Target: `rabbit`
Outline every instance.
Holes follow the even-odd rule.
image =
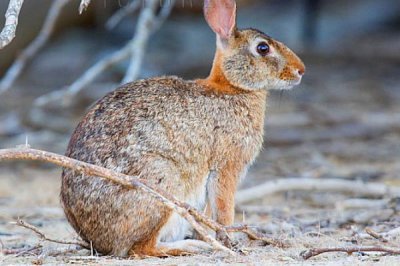
[[[236,24],[236,4],[234,0],[204,0],[204,17],[216,35],[216,54],[210,74],[206,79],[184,80],[175,76],[145,79],[123,85],[97,102],[78,125],[71,138],[65,155],[69,157],[126,174],[142,178],[186,202],[200,211],[204,211],[207,205],[213,219],[224,226],[232,225],[234,221],[234,199],[236,188],[262,147],[265,110],[268,93],[271,89],[289,89],[299,84],[305,71],[305,66],[299,57],[283,44],[256,29],[237,29]],[[61,192],[61,200],[67,219],[82,239],[91,243],[96,251],[102,254],[124,257],[129,256],[176,256],[210,251],[210,245],[200,240],[187,238],[193,230],[185,220],[151,196],[139,190],[128,189],[104,179],[85,175],[63,168]]]

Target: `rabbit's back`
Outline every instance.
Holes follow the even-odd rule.
[[[175,162],[183,168],[206,163],[218,163],[218,146],[225,145],[227,150],[231,150],[233,144],[245,151],[248,145],[260,145],[262,140],[262,132],[266,92],[263,91],[233,95],[220,95],[207,89],[193,81],[188,81],[175,77],[164,77],[140,81],[128,84],[112,92],[99,101],[89,112],[75,130],[71,138],[67,152],[68,156],[131,175],[139,175],[143,169],[138,169],[137,161],[147,157],[160,156]]]

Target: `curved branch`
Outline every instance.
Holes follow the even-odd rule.
[[[301,252],[300,256],[301,256],[306,260],[310,258],[324,253],[333,252],[345,252],[349,254],[349,255],[356,252],[382,252],[393,255],[400,255],[400,249],[396,249],[385,247],[375,246],[377,247],[350,247],[322,248],[316,248]]]
[[[88,85],[103,72],[109,68],[129,58],[131,49],[130,47],[132,44],[130,42],[121,49],[113,53],[95,64],[83,73],[75,82],[65,89],[57,90],[41,96],[34,101],[34,105],[38,106],[40,107],[52,102],[57,102],[61,101],[62,105],[66,106],[70,105],[74,97],[84,88]]]
[[[130,189],[135,188],[142,190],[142,191],[151,195],[162,203],[167,207],[175,211],[189,222],[202,238],[212,246],[216,250],[220,250],[232,255],[236,254],[232,250],[228,249],[207,233],[206,229],[195,220],[193,214],[194,212],[193,207],[190,213],[186,207],[187,204],[178,200],[173,196],[162,190],[149,184],[146,180],[116,172],[105,168],[79,161],[71,158],[53,153],[27,148],[18,148],[14,149],[0,149],[0,160],[13,160],[17,159],[26,160],[31,160],[48,162],[83,173],[94,178],[99,177],[104,178]],[[199,213],[196,215],[203,216],[202,219],[209,220],[208,218]]]
[[[122,84],[134,81],[140,73],[140,67],[142,64],[147,44],[150,37],[162,24],[169,15],[174,5],[175,0],[167,1],[165,2],[157,17],[157,11],[160,0],[149,0],[147,5],[143,9],[140,15],[136,29],[135,37],[132,43],[131,50],[131,57],[130,64],[124,78],[123,77]]]

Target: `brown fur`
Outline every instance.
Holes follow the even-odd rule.
[[[164,77],[138,81],[124,85],[104,97],[92,108],[77,127],[71,138],[66,154],[70,157],[130,175],[136,175],[149,181],[202,211],[208,201],[214,218],[221,224],[230,225],[234,222],[234,196],[240,177],[244,176],[247,168],[254,160],[262,146],[264,117],[268,89],[292,87],[292,81],[299,82],[298,72],[304,72],[304,66],[300,59],[285,46],[256,30],[234,30],[229,39],[219,42],[212,70],[208,78],[194,81],[186,81],[176,77]],[[84,240],[92,242],[94,248],[100,253],[121,256],[133,255],[140,256],[157,256],[191,254],[207,249],[207,244],[194,240],[182,240],[189,232],[187,223],[152,197],[138,190],[127,190],[107,180],[85,176],[64,168],[62,177],[61,200],[69,222]],[[260,38],[268,42],[273,51],[270,56],[262,57],[254,54],[253,47]],[[219,23],[214,19],[211,23]]]

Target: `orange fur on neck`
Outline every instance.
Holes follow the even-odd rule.
[[[208,91],[213,92],[219,94],[225,94],[232,95],[245,93],[246,91],[232,85],[227,79],[223,72],[222,67],[222,56],[221,52],[217,49],[215,56],[212,69],[209,76],[205,79],[200,79],[195,82],[206,87]]]

